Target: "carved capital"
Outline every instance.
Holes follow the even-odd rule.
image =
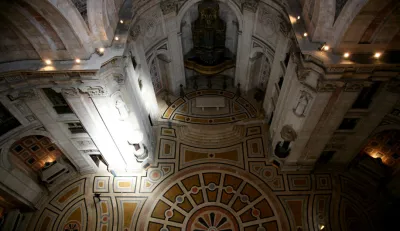
[[[296,132],[291,125],[284,125],[282,129],[280,134],[281,134],[282,139],[285,141],[292,141],[296,140],[297,136],[297,134]]]
[[[79,90],[85,93],[88,93],[90,97],[104,96],[108,96],[108,92],[106,88],[102,86],[83,86],[85,87],[80,87]]]
[[[280,19],[280,24],[279,28],[281,33],[286,37],[288,37],[291,27],[291,25],[281,14]]]
[[[140,23],[136,23],[132,28],[130,32],[130,34],[133,40],[135,41],[139,36],[141,32],[141,28],[139,24]]]
[[[178,11],[177,10],[177,5],[175,0],[162,0],[160,4],[161,9],[164,15],[166,15],[170,13]]]
[[[364,86],[368,86],[368,83],[367,82],[359,81],[355,81],[353,82],[354,81],[345,83],[344,91],[351,92],[356,92],[361,91]]]
[[[113,77],[114,81],[115,81],[120,85],[124,85],[125,83],[125,76],[122,74],[114,74]]]
[[[245,9],[249,10],[250,11],[255,13],[257,10],[259,2],[259,0],[243,0],[242,4],[242,8]]]

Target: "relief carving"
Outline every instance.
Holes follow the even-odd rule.
[[[164,15],[166,15],[173,12],[176,12],[177,8],[177,6],[175,0],[163,0],[162,2],[161,0],[160,6],[162,11]]]
[[[302,90],[298,101],[295,108],[293,108],[293,110],[294,114],[300,117],[304,117],[305,115],[305,113],[312,99],[312,95],[311,94],[307,92]]]
[[[242,8],[245,9],[249,10],[250,11],[255,13],[257,10],[259,2],[259,0],[243,0],[242,3]]]
[[[102,86],[84,86],[79,88],[82,92],[87,93],[88,93],[90,97],[103,96],[108,96],[108,91]]]

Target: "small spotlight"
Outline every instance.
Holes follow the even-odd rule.
[[[349,54],[351,53],[348,52],[344,53],[343,57],[346,58],[347,58],[351,55]]]
[[[378,59],[379,58],[381,57],[381,53],[380,52],[376,52],[374,55],[374,57]]]
[[[298,20],[302,17],[299,16],[297,16],[297,20]]]
[[[117,36],[114,38],[117,42],[119,39],[119,37]]]
[[[49,59],[46,59],[45,62],[46,65],[51,65],[52,63],[53,62]]]
[[[101,48],[97,48],[96,51],[96,53],[100,56],[104,55],[104,52],[105,50],[102,46]]]
[[[320,226],[320,230],[322,230],[326,227],[323,225],[322,225]]]
[[[119,22],[122,24],[125,22],[121,19]]]
[[[75,59],[76,64],[77,63],[81,63],[81,61],[78,57],[77,59]]]
[[[306,37],[308,36],[308,33],[304,33],[303,36]]]
[[[326,51],[327,51],[331,48],[327,45],[326,45],[322,48]]]

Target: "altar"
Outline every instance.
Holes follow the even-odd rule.
[[[196,107],[200,107],[204,112],[204,108],[210,108],[215,107],[218,111],[220,107],[225,107],[225,99],[224,97],[216,96],[206,96],[202,97],[198,97],[195,99],[195,103]]]

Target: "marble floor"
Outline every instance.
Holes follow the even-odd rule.
[[[74,231],[92,230],[109,231],[147,230],[152,231],[267,231],[368,230],[377,230],[375,221],[379,216],[377,211],[380,195],[375,186],[358,180],[347,173],[317,171],[312,174],[299,172],[282,172],[267,161],[272,152],[268,149],[267,125],[259,121],[248,123],[240,123],[238,114],[243,113],[247,119],[256,117],[257,111],[245,99],[228,92],[218,90],[204,90],[195,92],[183,99],[178,97],[163,113],[163,120],[180,120],[173,124],[157,126],[158,143],[153,165],[145,172],[133,174],[126,173],[113,176],[106,172],[81,176],[71,180],[52,193],[42,209],[33,215],[28,230],[43,231],[51,230]],[[197,119],[190,100],[197,95],[216,94],[226,96],[229,107],[224,115],[216,114],[207,117],[198,115],[203,120]]]

